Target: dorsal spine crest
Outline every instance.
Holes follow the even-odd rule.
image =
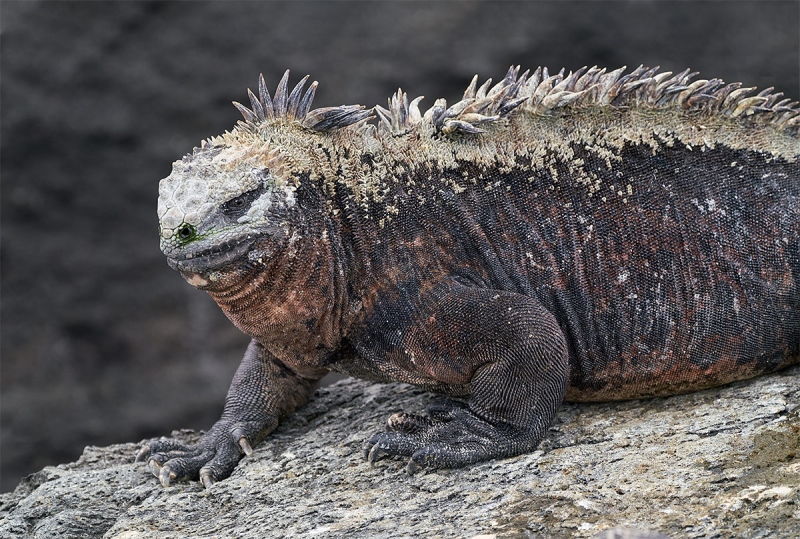
[[[565,75],[564,69],[551,76],[545,66],[519,74],[520,66],[512,66],[502,80],[493,86],[491,78],[479,87],[477,74],[471,81],[460,100],[448,108],[445,99],[437,99],[432,107],[422,115],[419,106],[422,96],[410,100],[401,88],[388,100],[388,108],[377,106],[370,110],[360,105],[346,105],[311,110],[311,106],[318,84],[315,80],[303,94],[307,75],[289,93],[288,88],[289,70],[285,72],[272,99],[261,75],[258,82],[258,96],[248,89],[251,109],[234,102],[248,124],[260,124],[278,120],[297,120],[305,127],[318,131],[329,131],[365,122],[375,113],[378,130],[399,136],[426,122],[438,132],[476,134],[484,132],[480,125],[498,121],[519,108],[535,114],[544,114],[561,108],[610,107],[621,108],[634,106],[660,108],[672,107],[686,111],[756,119],[761,123],[788,130],[795,134],[800,130],[800,110],[797,102],[782,98],[783,94],[770,87],[753,96],[747,97],[755,88],[742,88],[741,83],[725,83],[721,79],[692,80],[698,73],[688,69],[673,76],[671,72],[658,73],[658,68],[639,67],[624,75],[625,66],[609,72],[596,66],[584,67]]]

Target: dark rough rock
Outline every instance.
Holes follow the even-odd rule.
[[[316,399],[286,423],[235,470],[232,476],[206,491],[197,482],[176,484],[164,490],[142,463],[132,463],[137,444],[87,448],[76,463],[49,467],[24,479],[13,494],[0,495],[0,536],[7,538],[102,537],[108,539],[180,538],[351,537],[582,538],[605,532],[604,538],[655,539],[661,534],[676,538],[736,538],[798,537],[800,527],[800,366],[782,373],[695,394],[614,404],[564,405],[542,448],[531,454],[461,469],[407,476],[402,461],[387,460],[370,467],[361,456],[362,443],[392,412],[422,408],[436,398],[401,384],[375,385],[349,380],[321,389]],[[182,432],[175,434],[185,440],[197,439],[197,434]],[[630,529],[648,531],[652,534],[630,534]]]
[[[0,222],[0,310],[2,490],[12,490],[22,476],[50,464],[74,460],[86,444],[103,445],[160,435],[178,427],[208,428],[219,415],[222,399],[247,341],[225,319],[208,297],[185,284],[166,264],[159,250],[155,210],[158,180],[168,174],[172,162],[205,137],[229,129],[239,117],[230,100],[246,101],[245,87],[253,87],[261,71],[272,87],[288,66],[296,79],[308,72],[321,83],[315,102],[318,106],[382,103],[400,85],[412,95],[425,95],[428,106],[437,97],[457,98],[473,74],[500,78],[510,64],[558,67],[661,65],[664,71],[692,68],[704,74],[763,88],[775,86],[794,99],[800,98],[800,4],[793,2],[440,2],[44,2],[0,1],[1,176]]]

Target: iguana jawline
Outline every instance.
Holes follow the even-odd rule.
[[[245,237],[234,238],[200,250],[195,249],[166,252],[169,266],[183,274],[206,274],[211,271],[219,270],[245,257],[257,240],[257,236],[249,234]]]

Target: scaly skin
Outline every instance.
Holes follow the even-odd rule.
[[[448,109],[441,99],[424,115],[398,91],[387,109],[375,108],[380,128],[367,125],[369,111],[354,106],[309,111],[315,85],[302,97],[302,82],[290,95],[285,75],[273,100],[261,80],[250,110],[238,105],[248,121],[175,163],[172,174],[160,185],[159,212],[163,252],[190,284],[209,293],[235,325],[253,339],[230,389],[222,417],[194,448],[163,439],[144,447],[140,454],[164,484],[198,477],[207,486],[230,475],[240,458],[308,399],[321,376],[333,371],[377,381],[403,381],[466,400],[439,404],[425,415],[398,413],[364,445],[370,463],[386,456],[406,458],[408,471],[454,467],[531,451],[540,443],[562,400],[610,400],[674,394],[731,382],[782,368],[800,360],[800,120],[795,106],[766,93],[754,96],[716,80],[690,83],[686,72],[671,78],[641,68],[626,76],[594,70],[550,77],[545,69],[520,77],[514,69],[495,88],[470,86],[461,102]]]

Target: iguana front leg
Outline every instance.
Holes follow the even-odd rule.
[[[533,450],[542,439],[564,397],[568,375],[568,356],[566,340],[553,315],[536,300],[516,293],[470,287],[456,282],[448,282],[439,286],[423,299],[411,326],[392,331],[405,335],[400,348],[413,358],[411,362],[422,375],[432,377],[445,384],[466,385],[470,393],[467,406],[450,401],[430,408],[427,416],[403,413],[390,416],[386,430],[371,437],[365,447],[366,458],[373,462],[387,455],[409,457],[408,471],[412,473],[419,468],[452,468],[496,458],[512,456]]]
[[[252,448],[277,427],[280,420],[307,402],[325,371],[313,372],[310,379],[300,375],[285,365],[256,341],[251,341],[229,388],[222,416],[202,438],[196,446],[188,446],[166,438],[143,446],[136,458],[137,461],[148,461],[151,469],[165,487],[173,481],[199,479],[206,487],[229,476],[243,456],[252,454]]]

